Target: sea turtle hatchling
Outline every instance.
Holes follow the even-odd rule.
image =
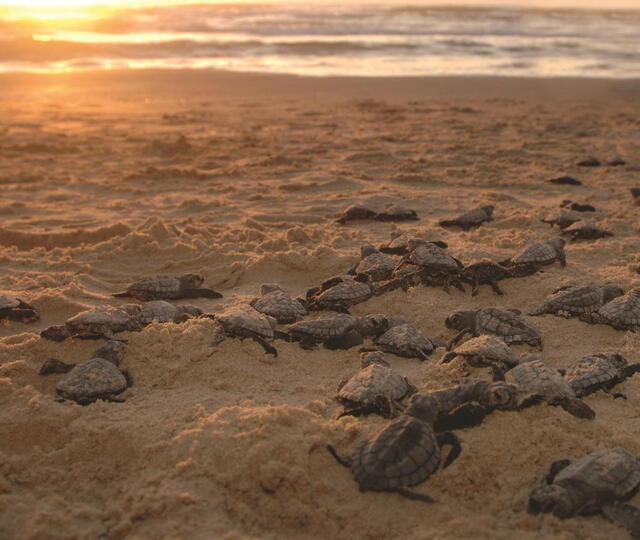
[[[415,387],[405,378],[392,369],[382,354],[378,351],[361,353],[361,369],[349,379],[340,385],[337,398],[346,407],[339,416],[378,413],[388,418],[397,416],[399,411],[403,408],[400,402],[403,398],[415,392]]]
[[[534,243],[527,246],[520,252],[514,256],[504,261],[499,262],[502,265],[511,268],[516,268],[520,266],[537,267],[554,263],[557,259],[562,267],[566,266],[566,258],[564,250],[565,242],[562,238],[557,237],[545,242]]]
[[[223,332],[217,336],[213,343],[215,345],[221,341],[226,337],[233,337],[242,339],[247,338],[252,339],[262,346],[266,353],[277,356],[277,351],[267,340],[276,338],[276,320],[272,317],[259,312],[250,306],[246,305],[233,308],[223,313],[204,315],[219,322],[222,327]]]
[[[187,305],[175,305],[165,301],[159,300],[146,302],[140,306],[139,322],[145,327],[153,322],[165,323],[168,322],[178,323],[183,322],[192,317],[199,317],[203,315],[203,311],[196,307]]]
[[[386,254],[403,255],[407,254],[414,247],[420,243],[425,243],[428,242],[406,232],[394,231],[390,234],[391,238],[388,243],[380,246],[379,251]],[[429,241],[443,249],[447,249],[448,245],[444,242],[440,241]]]
[[[37,321],[40,317],[38,312],[34,307],[20,299],[10,296],[4,295],[0,295],[0,319],[9,319],[19,321],[26,323]]]
[[[457,358],[461,358],[463,362],[463,369],[467,375],[469,367],[490,367],[494,373],[494,378],[500,378],[499,374],[512,368],[519,364],[519,360],[514,351],[501,338],[494,335],[482,335],[468,340],[457,346],[454,350],[447,353],[441,358],[441,363],[447,363]]]
[[[588,285],[586,286],[567,286],[557,289],[549,296],[545,300],[541,306],[528,315],[535,316],[546,314],[554,314],[565,318],[598,311],[600,308],[613,299],[623,295],[624,291],[618,285],[608,285],[600,286]]]
[[[381,221],[390,221],[395,222],[419,220],[415,210],[395,204],[388,204],[384,211],[377,213],[374,219]]]
[[[449,465],[460,455],[461,447],[458,439],[452,432],[434,433],[433,426],[438,414],[437,402],[432,397],[414,394],[410,399],[406,408],[399,417],[388,422],[361,442],[350,457],[346,459],[340,456],[333,446],[327,445],[328,450],[339,463],[350,469],[359,486],[360,491],[389,491],[396,492],[407,498],[427,502],[434,502],[430,497],[413,492],[405,488],[421,483],[438,469],[441,456],[441,447],[446,444],[453,446],[443,463],[443,468]]]
[[[505,310],[494,308],[484,308],[479,310],[459,311],[448,317],[445,322],[447,328],[460,331],[452,340],[447,348],[450,349],[462,339],[466,334],[471,334],[475,337],[487,334],[498,336],[508,344],[525,344],[542,349],[542,339],[537,329],[522,318],[518,310]]]
[[[125,291],[113,294],[114,297],[131,297],[142,301],[205,297],[212,298],[222,298],[221,294],[211,289],[201,287],[205,279],[201,275],[191,273],[175,277],[167,276],[158,276],[147,278],[129,285]]]
[[[588,395],[600,389],[607,390],[620,383],[640,370],[640,363],[629,365],[626,359],[618,353],[598,353],[592,355],[584,356],[568,368],[565,374],[565,379],[578,397]],[[618,397],[623,397],[619,393]]]
[[[372,219],[378,214],[373,210],[368,207],[361,205],[351,205],[344,210],[338,217],[335,222],[342,224],[346,224],[347,222],[357,220]]]
[[[394,325],[374,339],[374,344],[384,351],[400,356],[425,360],[434,352],[437,347],[444,347],[444,345],[428,337],[420,330],[405,322],[400,324]]]
[[[562,208],[561,209],[557,209],[550,213],[544,218],[541,219],[542,222],[548,224],[552,226],[555,225],[562,229],[563,229],[578,221],[582,220],[582,216],[573,211]]]
[[[599,449],[580,458],[558,460],[552,463],[548,474],[540,487],[535,488],[530,494],[528,502],[528,512],[532,514],[551,513],[558,518],[563,519],[579,515],[591,515],[599,512],[618,525],[626,529],[636,538],[640,537],[640,510],[633,506],[616,502],[627,500],[635,494],[640,483],[640,461],[633,455],[621,447]]]
[[[439,225],[442,227],[459,227],[466,231],[470,230],[470,229],[479,227],[482,223],[493,220],[492,216],[494,208],[492,205],[487,205],[472,210],[468,212],[464,213],[453,219],[439,221]]]
[[[390,279],[392,275],[393,271],[397,264],[396,259],[379,251],[371,245],[366,244],[361,247],[361,260],[349,270],[348,274],[356,276],[356,279],[360,281],[368,281],[375,282]]]
[[[574,392],[569,384],[558,370],[546,366],[542,360],[534,360],[521,363],[507,372],[505,377],[505,381],[516,386],[518,390],[518,403],[520,407],[527,407],[543,401],[554,406],[559,406],[576,417],[591,419],[595,417],[595,412],[585,403],[575,396]]]
[[[307,293],[306,301],[308,310],[326,310],[337,311],[343,313],[348,313],[348,308],[353,305],[366,301],[374,295],[376,289],[372,284],[356,280],[351,275],[342,275],[333,277],[323,282],[319,288],[312,288]]]
[[[603,324],[611,326],[617,330],[632,331],[637,331],[640,327],[640,287],[635,287],[623,295],[612,299],[594,312],[584,313],[579,315],[580,320],[595,324]]]
[[[262,284],[260,291],[260,297],[252,300],[250,304],[254,309],[264,314],[274,318],[279,323],[285,324],[294,322],[307,314],[307,310],[301,301],[292,297],[283,290],[280,286],[273,284]]]
[[[89,338],[87,339],[103,338],[112,339],[115,333],[126,331],[138,331],[143,328],[140,320],[141,306],[132,304],[119,307],[111,307],[88,310],[81,312],[70,318],[62,325],[51,326],[42,331],[40,335],[44,338],[56,341],[62,341],[70,337]]]
[[[561,231],[562,234],[570,237],[571,241],[574,241],[580,239],[596,239],[613,236],[612,232],[602,229],[593,223],[583,220],[574,223]]]
[[[472,296],[476,296],[480,285],[485,284],[490,285],[495,294],[504,295],[497,282],[502,279],[520,277],[530,275],[538,271],[538,267],[534,264],[523,264],[506,267],[490,261],[479,261],[464,267],[460,273],[460,279],[472,285]]]

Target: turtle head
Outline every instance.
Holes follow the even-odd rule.
[[[176,306],[180,313],[185,316],[185,318],[195,317],[199,317],[203,315],[203,313],[201,309],[194,306],[186,305],[180,305]]]
[[[562,252],[562,251],[565,245],[565,240],[559,237],[556,237],[546,242],[550,245],[555,249],[557,253]]]
[[[445,320],[445,324],[449,329],[458,330],[463,330],[469,328],[473,328],[477,311],[473,310],[474,311],[458,311],[456,312]]]
[[[198,274],[191,273],[182,275],[178,278],[183,289],[195,289],[201,287],[204,282],[204,277]]]
[[[435,423],[439,411],[436,399],[428,395],[416,393],[409,400],[406,408],[402,413],[407,415],[412,416],[430,424]]]
[[[358,328],[363,336],[377,336],[382,334],[390,328],[390,318],[387,316],[379,314],[373,314],[358,318]]]
[[[279,292],[283,292],[283,290],[280,286],[276,284],[271,283],[269,284],[262,284],[260,288],[260,296],[264,296],[270,293],[278,291]]]
[[[94,352],[92,358],[101,358],[107,360],[117,366],[119,366],[124,356],[125,347],[124,343],[118,340],[109,340]]]
[[[375,253],[378,253],[378,251],[373,245],[369,244],[363,244],[361,248],[361,258],[364,258]]]
[[[492,216],[493,210],[494,210],[494,206],[492,205],[485,205],[480,208],[488,215],[486,216]]]
[[[527,511],[532,514],[545,513],[551,513],[560,518],[565,518],[571,516],[574,510],[570,493],[562,486],[555,484],[548,484],[535,489],[530,495],[529,498]]]
[[[506,383],[502,381],[500,381],[489,384],[485,398],[486,403],[482,403],[492,409],[500,409],[509,410],[517,407],[518,400],[517,387],[512,384]]]
[[[627,367],[628,363],[626,359],[622,355],[618,353],[609,353],[601,355],[604,358],[617,369],[621,370]]]
[[[616,285],[607,285],[603,287],[603,302],[606,303],[613,299],[623,295],[624,293],[623,289]]]
[[[360,363],[360,368],[363,369],[373,364],[377,364],[386,367],[390,367],[389,362],[385,359],[384,354],[380,351],[362,351],[360,355],[361,360]]]

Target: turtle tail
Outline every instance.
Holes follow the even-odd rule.
[[[131,297],[131,294],[127,291],[122,291],[124,292],[113,293],[112,296],[115,297]]]

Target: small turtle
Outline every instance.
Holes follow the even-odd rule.
[[[581,220],[582,218],[580,215],[572,211],[563,208],[556,210],[549,214],[544,218],[539,221],[541,221],[548,224],[552,226],[555,225],[562,229],[566,228],[572,224]]]
[[[340,385],[337,399],[345,405],[345,409],[339,416],[378,413],[388,418],[397,416],[399,411],[403,408],[400,402],[404,397],[415,392],[415,388],[409,381],[391,368],[381,352],[377,351],[361,353],[361,369],[349,379]]]
[[[498,336],[508,344],[516,344],[523,343],[542,349],[542,339],[536,328],[522,319],[518,310],[505,310],[494,308],[486,308],[478,310],[458,311],[445,320],[446,328],[459,330],[459,334],[454,337],[449,344],[448,349],[459,342],[465,335],[470,333],[475,337],[487,334]]]
[[[597,167],[601,166],[601,161],[596,158],[592,156],[590,156],[586,158],[577,162],[577,166],[584,167]]]
[[[203,315],[203,311],[196,307],[185,305],[174,305],[166,301],[158,300],[144,303],[141,307],[139,317],[140,323],[144,326],[148,325],[155,321],[162,323],[169,322],[180,323],[192,317],[198,317]]]
[[[276,319],[259,312],[250,306],[241,306],[222,313],[209,315],[207,316],[217,321],[222,325],[223,333],[214,340],[214,344],[219,343],[225,336],[238,338],[242,339],[247,338],[252,339],[262,346],[266,353],[277,356],[277,350],[266,340],[276,338]]]
[[[444,461],[443,468],[449,465],[460,455],[461,447],[458,438],[451,432],[435,434],[433,426],[438,414],[437,403],[434,398],[414,393],[405,410],[399,417],[387,423],[359,444],[349,459],[342,458],[330,444],[326,447],[339,463],[351,470],[355,479],[358,483],[360,491],[394,491],[407,498],[430,503],[434,501],[429,497],[405,489],[421,483],[438,469],[440,462],[442,445],[448,444],[453,447]]]
[[[438,224],[442,227],[459,227],[466,231],[478,227],[484,222],[493,220],[492,215],[494,208],[492,205],[487,205],[472,210],[453,219],[447,220],[441,220]]]
[[[321,343],[329,349],[347,349],[362,344],[364,337],[382,334],[389,328],[391,318],[379,315],[370,315],[365,317],[357,318],[347,314],[341,314],[333,316],[298,322],[288,326],[288,333],[292,340],[299,340],[301,348],[310,349]]]
[[[249,304],[259,312],[274,318],[280,324],[291,323],[307,314],[307,310],[303,303],[298,300],[293,298],[277,285],[273,284],[262,284],[260,291],[261,297],[253,299]]]
[[[636,205],[640,205],[640,187],[633,187],[635,188],[630,188],[630,191],[635,204]]]
[[[377,214],[375,211],[369,208],[362,205],[351,205],[343,211],[340,215],[336,220],[336,222],[341,224],[345,224],[350,221],[359,220],[370,219],[374,219]]]
[[[480,285],[485,284],[490,285],[495,294],[502,295],[505,293],[499,287],[497,282],[502,279],[520,277],[530,275],[538,271],[538,266],[534,264],[520,264],[507,267],[501,265],[490,261],[480,261],[466,266],[460,273],[460,278],[464,281],[472,284],[472,296],[476,296]]]
[[[589,204],[582,204],[565,199],[561,202],[560,206],[563,208],[568,208],[573,211],[580,212],[595,212],[596,208]]]
[[[592,355],[585,356],[572,365],[565,374],[565,378],[573,390],[576,396],[581,397],[601,389],[608,390],[640,370],[640,364],[629,365],[626,359],[618,353],[599,353]]]
[[[60,360],[53,358],[49,358],[43,363],[38,372],[38,374],[44,376],[54,374],[63,374],[68,372],[75,367],[73,364],[68,364]]]
[[[52,326],[42,331],[40,335],[44,338],[56,341],[62,341],[70,337],[89,338],[87,339],[103,338],[112,339],[114,334],[123,331],[139,331],[142,327],[140,320],[141,306],[129,304],[121,307],[110,307],[84,311],[68,319],[64,325]]]
[[[581,314],[579,317],[583,321],[595,324],[606,324],[618,330],[631,331],[637,331],[640,327],[640,287],[635,287],[623,295],[612,299],[595,312]]]
[[[527,246],[520,252],[509,259],[500,262],[501,265],[515,269],[519,267],[525,267],[524,275],[529,268],[552,264],[558,259],[562,267],[566,266],[566,257],[564,251],[565,242],[562,238],[556,237],[546,242],[534,243]]]
[[[553,406],[560,406],[568,412],[577,417],[591,419],[595,417],[595,412],[585,403],[576,397],[571,387],[559,371],[545,365],[541,359],[521,363],[507,372],[505,378],[506,382],[516,385],[518,389],[518,403],[522,408],[544,401]]]
[[[73,400],[82,405],[87,405],[99,399],[118,401],[114,396],[124,391],[128,386],[127,377],[110,361],[103,358],[96,357],[77,365],[68,373],[59,380],[56,386],[56,392],[61,398]]]
[[[619,156],[617,156],[608,161],[607,164],[609,166],[623,166],[627,164],[626,160]]]
[[[380,246],[379,251],[386,254],[405,255],[414,247],[420,243],[426,243],[428,242],[406,232],[393,231],[391,234],[391,240],[386,244]],[[448,245],[444,241],[429,241],[443,249],[447,249]]]
[[[458,357],[464,361],[463,365],[466,371],[469,366],[474,367],[491,367],[494,373],[494,378],[499,378],[499,373],[509,370],[520,363],[514,352],[502,339],[494,335],[481,335],[465,342],[459,345],[452,351],[445,354],[441,360],[441,363],[447,363]]]
[[[37,310],[32,306],[18,298],[4,295],[0,295],[0,319],[4,319],[6,318],[27,323],[39,320],[40,316]]]
[[[163,276],[156,276],[139,281],[129,285],[125,291],[113,294],[114,297],[132,297],[141,301],[204,297],[213,298],[220,298],[223,296],[214,290],[200,287],[204,281],[203,277],[197,274],[186,274],[177,277]]]
[[[408,208],[393,204],[389,204],[381,213],[376,214],[375,219],[379,221],[388,221],[393,222],[406,221],[419,220],[416,211]]]
[[[571,241],[574,241],[578,239],[597,239],[609,236],[613,236],[613,233],[600,228],[593,223],[581,220],[571,224],[560,233],[571,237]]]
[[[361,261],[353,267],[348,273],[355,276],[358,281],[367,281],[376,282],[390,279],[398,262],[392,257],[380,252],[371,245],[367,244],[362,246],[361,251]]]
[[[550,313],[566,318],[586,313],[595,312],[611,300],[622,295],[624,290],[616,285],[595,286],[590,285],[586,286],[568,286],[557,289],[547,298],[541,306],[528,315],[535,316]]]
[[[343,313],[348,313],[348,307],[365,301],[372,297],[375,291],[375,287],[371,284],[355,280],[352,276],[348,275],[332,277],[322,283],[319,289],[314,287],[308,291],[306,301],[307,301],[309,310],[328,310],[337,311]]]
[[[425,361],[431,355],[438,346],[445,346],[429,338],[424,333],[408,323],[403,323],[391,327],[385,332],[374,339],[374,343],[384,351],[405,357],[415,357]]]
[[[618,504],[614,501],[625,501],[635,494],[640,483],[640,460],[621,447],[597,450],[580,458],[559,460],[552,463],[548,474],[540,487],[535,488],[530,494],[528,502],[528,512],[532,514],[551,513],[558,518],[563,519],[579,515],[591,515],[599,512],[618,525],[629,530],[634,537],[640,537],[640,510],[630,505]]]
[[[566,176],[557,177],[549,180],[550,183],[562,185],[582,185],[582,182],[572,177],[568,176],[564,175]]]

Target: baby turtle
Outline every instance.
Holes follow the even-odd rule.
[[[635,205],[640,205],[640,187],[633,187],[635,188],[630,188],[630,191]]]
[[[576,397],[571,387],[559,371],[547,366],[540,360],[534,360],[521,363],[507,372],[505,378],[506,382],[516,385],[518,389],[518,402],[521,407],[526,407],[544,401],[553,406],[559,406],[576,417],[591,419],[595,417],[595,412],[585,403]]]
[[[38,311],[31,305],[17,298],[5,295],[0,295],[0,319],[9,319],[19,321],[26,323],[37,321],[40,317]]]
[[[326,317],[294,323],[288,327],[288,333],[292,340],[299,340],[301,348],[310,349],[322,343],[327,349],[347,349],[362,344],[364,337],[382,334],[389,328],[390,318],[379,315],[370,315],[365,317],[357,318],[347,314],[340,314],[330,317]]]
[[[536,328],[522,319],[518,310],[505,310],[494,308],[486,308],[478,310],[458,311],[446,319],[445,323],[448,329],[458,330],[459,334],[454,337],[447,348],[449,349],[456,344],[467,334],[471,334],[476,337],[486,334],[498,336],[508,344],[525,344],[542,349],[542,339]]]
[[[552,463],[548,474],[540,487],[535,488],[530,494],[528,502],[528,512],[532,514],[551,513],[558,518],[563,519],[579,515],[591,515],[599,512],[618,525],[629,530],[634,537],[640,537],[640,511],[632,506],[613,502],[627,500],[635,494],[640,483],[640,460],[621,447],[614,447],[595,451],[580,458],[559,460]]]
[[[463,369],[468,370],[468,366],[475,367],[490,367],[494,373],[494,378],[500,378],[499,374],[512,368],[518,365],[519,361],[513,350],[500,338],[494,335],[481,335],[465,342],[459,345],[452,351],[445,354],[441,360],[441,363],[447,363],[459,357],[463,360]]]
[[[619,286],[615,285],[595,286],[590,285],[577,287],[573,286],[561,287],[545,299],[544,303],[538,308],[528,315],[535,316],[550,313],[566,318],[586,313],[596,312],[605,304],[615,298],[621,296],[624,292]]]
[[[404,232],[395,231],[391,233],[391,240],[387,244],[380,246],[379,251],[383,253],[399,255],[404,255],[408,253],[417,245],[420,243],[427,243],[427,241],[421,239],[411,234]],[[430,242],[446,250],[448,246],[445,242],[440,241],[432,241]]]
[[[214,290],[200,287],[204,281],[203,277],[197,274],[186,274],[177,277],[163,276],[156,276],[139,281],[129,285],[125,291],[113,294],[114,297],[132,297],[141,301],[204,297],[213,298],[220,298],[223,296]]]
[[[562,267],[566,266],[566,259],[564,251],[565,242],[562,238],[556,237],[546,242],[534,243],[527,246],[518,254],[504,261],[500,262],[501,265],[515,269],[519,267],[538,267],[551,264],[557,260],[559,261]]]
[[[379,221],[388,221],[393,222],[408,221],[419,220],[416,211],[405,207],[393,204],[389,204],[384,210],[376,215],[375,219]]]
[[[140,320],[141,306],[129,304],[121,307],[109,307],[84,311],[68,319],[64,325],[52,326],[42,331],[40,335],[44,338],[56,341],[62,341],[70,337],[75,337],[91,339],[102,338],[112,339],[115,333],[126,331],[139,331],[142,327]]]
[[[578,212],[595,212],[596,208],[589,204],[582,204],[565,199],[561,202],[560,206],[563,208],[568,208],[571,210]]]
[[[336,220],[336,222],[342,224],[346,224],[347,222],[356,220],[373,219],[377,214],[375,211],[369,208],[362,205],[351,205],[342,212],[340,216]]]
[[[140,308],[139,320],[142,326],[148,325],[155,321],[161,323],[169,322],[178,323],[183,322],[190,318],[202,316],[203,312],[197,307],[186,305],[174,305],[166,301],[158,300],[144,303]]]
[[[545,218],[541,219],[541,221],[550,225],[555,225],[562,229],[566,228],[572,224],[581,220],[582,218],[580,215],[572,211],[561,208],[549,214]]]
[[[315,288],[311,289],[307,292],[307,301],[309,310],[328,310],[337,311],[343,313],[348,313],[348,307],[365,301],[373,296],[375,289],[371,284],[355,280],[352,276],[348,275],[332,277],[325,281],[319,289]]]
[[[522,264],[514,265],[508,268],[496,263],[489,261],[480,261],[467,266],[460,272],[460,278],[464,281],[472,284],[472,296],[476,296],[479,290],[479,286],[485,284],[490,285],[495,294],[502,295],[505,293],[499,287],[497,282],[502,279],[520,277],[530,275],[538,271],[538,267],[534,264]]]
[[[264,314],[274,318],[279,323],[285,324],[293,322],[307,314],[307,308],[298,300],[293,298],[277,285],[273,284],[262,284],[260,291],[261,298],[254,299],[249,303],[254,309]]]
[[[609,236],[613,236],[613,233],[600,228],[593,223],[582,220],[574,223],[569,226],[560,233],[571,237],[571,241],[574,241],[578,239],[597,239]]]
[[[581,397],[601,389],[608,390],[640,370],[640,364],[629,365],[626,359],[618,353],[599,353],[581,358],[566,371],[565,378],[573,390],[576,396]]]
[[[586,167],[597,167],[601,166],[601,161],[596,158],[592,156],[590,156],[586,158],[577,162],[577,166]]]
[[[262,346],[266,353],[277,356],[277,350],[266,340],[276,338],[276,319],[259,312],[250,306],[242,306],[219,314],[208,315],[209,317],[219,322],[223,329],[223,334],[217,337],[213,344],[219,343],[225,337],[233,337],[241,339],[248,338],[253,340]]]
[[[470,230],[470,229],[479,227],[482,223],[493,220],[492,215],[494,208],[492,205],[487,205],[472,210],[453,219],[447,220],[441,220],[438,224],[442,227],[459,227],[466,231]]]
[[[618,330],[631,331],[637,331],[640,327],[640,287],[635,287],[623,295],[615,298],[605,304],[595,312],[581,314],[579,317],[583,321],[595,324],[606,324]]]
[[[392,353],[402,357],[418,358],[425,361],[434,351],[439,346],[445,346],[429,338],[424,333],[408,323],[403,323],[391,327],[385,332],[374,339],[374,343],[384,351]]]
[[[361,251],[361,261],[351,269],[348,273],[355,276],[358,281],[367,281],[376,282],[390,279],[397,262],[394,258],[380,252],[371,245],[367,244],[362,246]]]
[[[564,175],[566,176],[557,177],[549,180],[550,183],[552,183],[560,185],[582,185],[582,182],[572,177],[568,176]]]
[[[409,381],[391,368],[381,352],[376,351],[361,353],[361,370],[340,385],[337,399],[345,405],[345,409],[337,418],[347,415],[357,416],[363,414],[378,413],[387,418],[395,417],[403,407],[399,402],[405,397],[415,392],[415,388]]]
[[[399,417],[387,423],[359,444],[349,459],[342,458],[330,444],[326,447],[340,464],[351,469],[361,491],[394,491],[407,498],[430,503],[434,501],[430,497],[413,492],[405,488],[421,483],[439,468],[442,446],[449,443],[452,447],[442,466],[449,466],[460,454],[461,448],[458,438],[451,432],[436,434],[432,428],[438,414],[437,403],[433,397],[415,394],[410,399],[407,407]]]

